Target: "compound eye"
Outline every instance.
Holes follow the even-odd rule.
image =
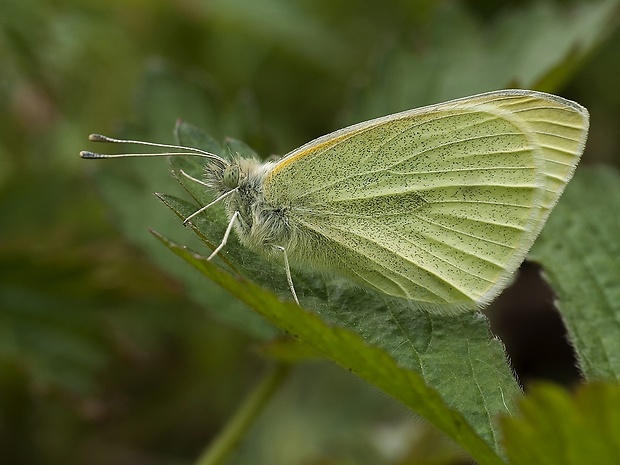
[[[225,186],[231,189],[238,187],[240,175],[239,165],[230,165],[225,168],[223,174],[223,182]]]

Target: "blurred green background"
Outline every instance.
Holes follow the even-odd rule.
[[[92,131],[172,143],[177,118],[196,124],[218,138],[231,136],[245,141],[264,156],[282,154],[315,137],[357,121],[447,99],[512,86],[552,91],[582,103],[591,111],[591,132],[583,163],[618,164],[620,147],[620,39],[617,2],[457,1],[256,0],[164,1],[8,0],[0,8],[0,464],[192,464],[269,364],[257,348],[276,331],[218,291],[188,292],[179,276],[193,271],[158,244],[147,229],[175,223],[179,237],[187,233],[150,192],[174,188],[164,160],[139,161],[152,182],[146,185],[123,172],[124,161],[92,162],[79,159],[78,151],[93,148],[86,138]],[[298,464],[426,463],[424,444],[432,444],[433,463],[460,463],[459,455],[400,406],[343,371],[320,361],[298,366],[234,457],[233,463]],[[521,379],[546,378],[571,384],[578,377],[556,315],[531,302],[546,292],[533,271],[524,275],[491,312],[496,330],[504,338]],[[130,202],[142,202],[141,215],[123,216],[117,209]],[[119,189],[100,188],[116,181]]]

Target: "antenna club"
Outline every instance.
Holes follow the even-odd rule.
[[[90,141],[99,142],[105,142],[109,141],[109,138],[100,134],[90,134],[88,138],[89,138]]]
[[[93,152],[87,151],[81,151],[80,153],[80,157],[84,159],[90,159],[103,158],[101,155]]]

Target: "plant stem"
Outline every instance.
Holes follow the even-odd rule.
[[[268,373],[264,376],[260,383],[245,399],[233,416],[213,440],[194,465],[223,465],[261,412],[271,397],[286,378],[290,370],[290,364],[278,363],[272,367]]]

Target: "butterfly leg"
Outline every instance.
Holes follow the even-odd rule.
[[[180,170],[180,173],[184,176],[193,181],[206,187],[210,189],[211,187],[206,183],[205,182],[190,175],[183,170]]]
[[[234,192],[236,192],[236,188],[232,190],[227,192],[221,195],[213,201],[197,210],[184,220],[183,224],[185,225],[193,218],[199,214],[206,210],[213,205],[217,203]]]
[[[208,261],[212,259],[213,257],[219,253],[219,252],[226,244],[235,221],[240,212],[236,211],[233,215],[229,223],[222,240],[220,244],[212,253],[207,259]]]
[[[292,279],[289,263],[288,256],[285,248],[281,246],[277,246],[275,247],[283,252],[283,253],[286,272],[287,280],[291,292],[297,305],[300,305],[299,302],[297,295],[295,291]]]

